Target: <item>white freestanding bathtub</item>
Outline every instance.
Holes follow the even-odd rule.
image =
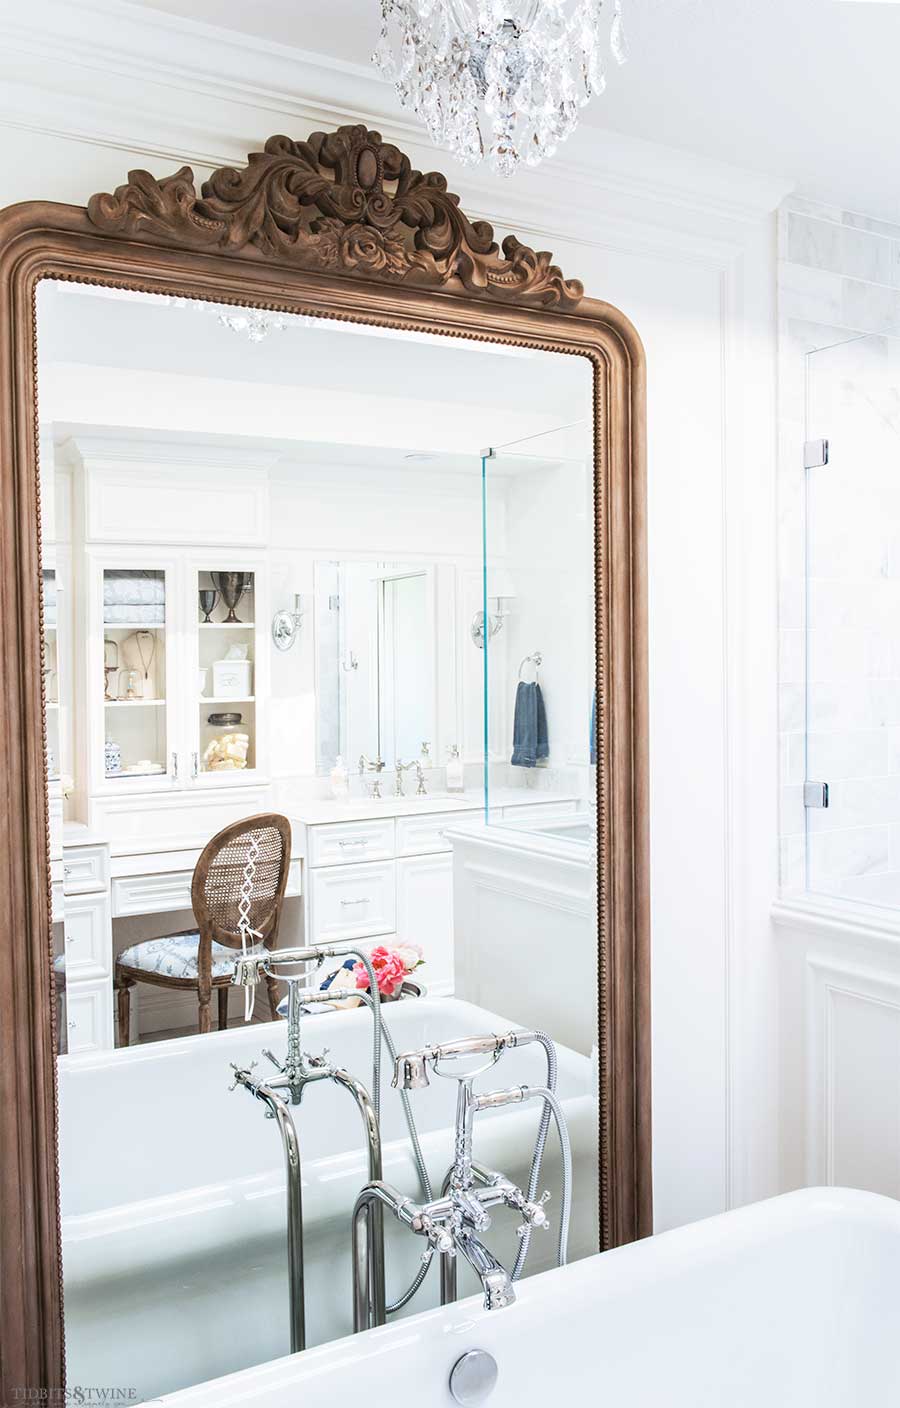
[[[619,1408],[891,1408],[900,1400],[900,1203],[871,1194],[823,1189],[796,1193],[694,1224],[523,1282],[514,1307],[485,1313],[478,1298],[163,1399],[166,1408],[352,1408],[453,1408],[447,1381],[453,1364],[470,1348],[486,1349],[496,1360],[500,1375],[486,1408],[580,1408],[596,1404]]]
[[[61,1058],[59,1065],[60,1159],[67,1368],[68,1385],[108,1385],[133,1389],[137,1402],[286,1354],[289,1345],[284,1163],[278,1129],[247,1090],[229,1091],[232,1061],[245,1066],[258,1059],[260,1076],[269,1065],[260,1052],[267,1046],[284,1056],[286,1022],[250,1026],[100,1054]],[[361,1124],[353,1100],[329,1081],[309,1087],[295,1113],[303,1160],[307,1343],[313,1346],[351,1332],[350,1225],[353,1200],[368,1176]],[[597,1121],[590,1061],[560,1048],[559,1091],[568,1116],[573,1147],[575,1202],[569,1254],[582,1257],[597,1250]],[[461,1035],[508,1030],[516,1023],[453,998],[423,999],[387,1005],[383,1010],[399,1051]],[[477,1116],[475,1156],[525,1185],[539,1117],[538,1103]],[[372,1019],[366,1008],[303,1019],[302,1046],[314,1054],[328,1046],[331,1060],[371,1083]],[[438,1189],[451,1160],[456,1081],[433,1079],[429,1088],[411,1095],[430,1173]],[[390,1062],[383,1053],[382,1112],[384,1178],[412,1196],[420,1195],[398,1094],[390,1088]],[[386,1230],[388,1299],[398,1296],[417,1270],[424,1243],[389,1220]],[[543,1050],[531,1045],[506,1054],[480,1088],[546,1083]],[[515,1254],[515,1216],[499,1212],[488,1240],[508,1266]],[[552,1126],[542,1182],[555,1193],[548,1211],[558,1213],[561,1177]],[[556,1239],[552,1233],[533,1236],[529,1271],[554,1265]],[[407,1314],[438,1304],[435,1268]],[[468,1294],[475,1281],[460,1280],[460,1294]]]

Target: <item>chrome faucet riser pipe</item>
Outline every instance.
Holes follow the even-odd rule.
[[[299,1105],[305,1085],[328,1078],[349,1092],[357,1105],[363,1124],[368,1155],[368,1175],[370,1184],[379,1184],[382,1177],[382,1151],[379,1119],[369,1092],[349,1071],[327,1065],[308,1067],[301,1057],[299,1072],[293,1075],[286,1070],[267,1081],[254,1082],[247,1072],[236,1071],[236,1081],[265,1103],[278,1122],[284,1149],[286,1168],[290,1326],[291,1353],[305,1349],[305,1287],[301,1157],[296,1129],[290,1107],[279,1091],[289,1089],[292,1103]],[[385,1286],[383,1209],[379,1206],[371,1208],[365,1230],[368,1269],[367,1292],[378,1325],[385,1322]]]
[[[243,1078],[239,1072],[236,1080],[264,1103],[278,1123],[285,1157],[289,1286],[289,1313],[291,1354],[305,1349],[305,1303],[303,1233],[302,1176],[299,1143],[289,1105],[276,1091],[275,1083],[253,1082],[249,1077]]]
[[[353,1280],[353,1320],[355,1333],[384,1324],[386,1320],[384,1257],[383,1235],[379,1243],[373,1232],[386,1207],[402,1222],[411,1225],[411,1219],[408,1209],[413,1206],[407,1198],[379,1179],[367,1185],[358,1196],[353,1211],[351,1231],[351,1245]]]

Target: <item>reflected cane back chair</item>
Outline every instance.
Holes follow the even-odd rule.
[[[117,958],[115,970],[119,1045],[129,1045],[131,989],[139,982],[176,989],[198,990],[198,1031],[204,1033],[211,1031],[211,990],[218,992],[218,1029],[227,1028],[229,991],[235,959],[242,946],[241,911],[242,886],[246,881],[248,952],[258,953],[275,947],[290,863],[291,829],[287,817],[272,813],[248,817],[226,827],[210,840],[196,862],[190,896],[197,929],[133,944]],[[266,975],[271,1017],[275,1018],[279,991],[275,980]]]

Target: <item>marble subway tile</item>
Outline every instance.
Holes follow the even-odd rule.
[[[782,786],[780,798],[780,834],[784,837],[804,834],[806,830],[806,809],[803,802],[803,785]]]
[[[811,888],[816,888],[850,876],[883,873],[889,869],[889,828],[885,826],[872,826],[810,835],[807,840]]]
[[[781,208],[786,214],[795,213],[811,216],[817,219],[830,221],[839,224],[844,222],[845,213],[840,206],[803,197],[792,193],[784,201]]]
[[[842,629],[824,630],[820,628],[808,631],[808,676],[810,683],[843,682],[858,683],[869,675],[869,636],[858,630]],[[801,639],[801,680],[803,655],[802,650],[803,632],[797,632]]]
[[[789,732],[802,730],[805,726],[805,713],[806,709],[805,688],[802,684],[779,684],[779,726],[782,731]]]
[[[790,262],[878,284],[889,284],[891,269],[891,239],[865,230],[791,213],[788,222],[788,258]]]
[[[798,736],[804,746],[810,778],[833,784],[843,779],[886,776],[889,771],[890,731],[885,729],[847,730],[829,732],[811,732],[807,739],[802,735],[787,735],[791,740]],[[898,754],[898,767],[895,771],[900,772],[900,754]],[[792,760],[789,753],[788,764],[791,770]],[[789,780],[797,780],[792,775]]]
[[[900,907],[900,871],[894,870],[885,873],[846,878],[837,883],[836,892],[843,897],[883,907]]]
[[[780,316],[791,319],[839,321],[842,315],[842,273],[798,263],[793,263],[784,258],[780,264],[778,287],[778,301]]]
[[[900,725],[900,680],[874,680],[867,683],[871,703],[870,720],[874,727],[890,727]]]
[[[782,629],[802,629],[804,621],[805,583],[800,575],[783,576],[779,583],[778,599],[779,605],[779,624]]]
[[[803,683],[805,679],[804,632],[798,629],[780,629],[779,634],[779,679],[784,684]]]
[[[865,332],[894,335],[900,334],[900,289],[892,288],[847,277],[843,283],[842,300],[842,318],[847,326]]]
[[[806,880],[805,867],[806,850],[805,836],[787,836],[780,841],[780,883],[783,891],[796,892],[804,889]]]
[[[806,775],[806,736],[804,732],[797,731],[781,734],[782,758],[781,783],[786,786],[802,784]]]
[[[854,212],[844,211],[841,216],[842,223],[847,226],[866,231],[888,238],[894,238],[900,240],[900,229],[898,225]]]
[[[873,691],[882,683],[851,679],[843,681],[810,681],[806,688],[805,715],[809,729],[814,732],[838,730],[856,730],[867,729],[883,721],[874,719]],[[883,712],[889,712],[889,704],[879,696],[879,704]]]
[[[829,806],[825,809],[811,809],[808,814],[808,828],[813,834],[879,825],[900,824],[900,776],[861,778],[837,780],[830,784]]]

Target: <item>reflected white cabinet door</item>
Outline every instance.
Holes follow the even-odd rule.
[[[312,869],[310,881],[312,943],[336,941],[392,933],[395,928],[396,904],[394,872],[394,862]]]
[[[425,965],[420,971],[421,979],[430,991],[445,995],[453,992],[454,964],[453,943],[453,853],[439,853],[428,855],[402,858],[397,861],[397,928],[400,942],[422,946]]]
[[[74,984],[66,989],[66,1023],[67,1053],[74,1054],[90,1051],[109,1050],[113,1047],[112,985],[106,981]]]
[[[74,984],[89,979],[109,978],[112,970],[112,941],[109,896],[105,893],[69,896],[66,901],[64,914],[66,978],[69,989]]]

